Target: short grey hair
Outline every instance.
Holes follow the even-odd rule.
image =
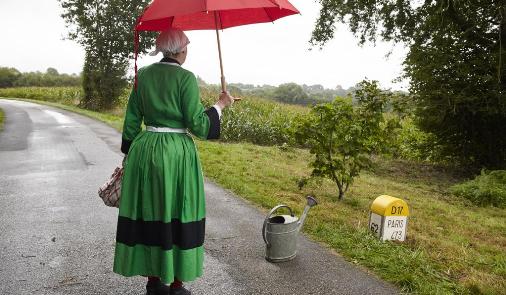
[[[156,40],[156,47],[155,51],[151,52],[150,55],[155,56],[160,52],[162,52],[164,56],[173,56],[183,51],[190,42],[187,36],[182,30],[178,29],[170,29],[160,33]]]

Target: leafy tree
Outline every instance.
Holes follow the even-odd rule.
[[[285,83],[287,84],[282,84],[274,90],[273,98],[278,101],[287,103],[296,104],[303,104],[308,100],[308,96],[301,86],[295,83]]]
[[[45,73],[37,72],[20,73],[16,68],[0,68],[0,87],[29,87],[33,86],[40,87],[77,86],[81,84],[81,78],[77,75],[59,74],[57,70],[49,67]]]
[[[57,70],[58,69],[52,68],[51,67],[46,70],[46,74],[52,76],[58,76],[59,74]]]
[[[337,98],[332,102],[314,106],[308,116],[300,120],[295,132],[295,138],[299,144],[309,147],[311,154],[316,155],[310,165],[313,169],[311,177],[326,177],[335,182],[339,191],[339,201],[343,198],[354,178],[359,175],[360,171],[371,165],[370,156],[376,152],[385,133],[382,124],[384,122],[383,111],[387,101],[387,93],[379,89],[376,82],[362,81],[354,94],[354,98],[358,101],[358,106],[354,108],[351,98]]]
[[[125,76],[134,47],[134,39],[133,28],[136,20],[142,10],[150,1],[146,0],[59,0],[64,10],[62,16],[66,22],[69,29],[68,37],[82,45],[85,50],[85,61],[83,69],[83,81],[84,97],[81,102],[82,106],[91,109],[104,109],[111,108],[116,102],[127,83]],[[154,34],[143,34],[141,39],[139,53],[146,53],[146,46],[151,46]]]
[[[18,70],[14,68],[0,67],[0,88],[12,87],[17,79],[21,76],[21,74]]]
[[[345,23],[360,39],[361,45],[367,41],[375,42],[378,38],[404,44],[410,49],[404,62],[405,76],[410,79],[410,91],[416,104],[417,123],[424,131],[431,132],[444,153],[458,157],[461,163],[492,168],[506,168],[506,130],[503,125],[506,120],[506,71],[504,63],[506,59],[506,2],[497,0],[486,1],[480,0],[452,0],[430,1],[404,0],[390,1],[368,0],[347,1],[337,0],[319,0],[322,6],[311,41],[315,45],[322,46],[333,37],[336,22]]]

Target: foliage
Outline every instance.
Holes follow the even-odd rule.
[[[295,105],[279,104],[267,99],[264,99],[244,93],[242,101],[237,103],[231,108],[225,110],[223,114],[221,140],[229,142],[249,142],[262,145],[282,145],[290,147],[297,144],[294,135],[295,126],[298,122],[297,118],[305,117],[311,109]],[[436,144],[433,135],[423,132],[414,124],[411,116],[404,110],[384,114],[384,120],[380,123],[382,135],[376,139],[375,153],[387,155],[397,158],[409,159],[427,162],[433,162],[452,163],[453,159],[441,156],[441,147]],[[68,105],[78,105],[83,95],[82,89],[78,87],[26,87],[16,88],[0,89],[0,97],[10,97],[25,98],[58,102]],[[201,96],[206,107],[212,106],[218,98],[219,86],[207,85],[201,87]],[[130,89],[125,88],[119,97],[116,112],[121,114],[127,103]],[[390,105],[395,94],[387,94],[389,98]]]
[[[326,89],[321,85],[299,85],[295,83],[286,83],[280,85],[272,90],[270,94],[264,93],[276,101],[291,104],[308,105],[332,101],[338,96],[344,95],[342,94],[347,92],[339,86],[335,89]]]
[[[30,72],[22,73],[14,68],[10,68],[0,67],[0,88],[11,87],[28,87],[32,86],[41,87],[77,86],[81,85],[81,77],[77,75],[61,74],[54,68],[48,68],[45,73],[37,72]]]
[[[498,207],[506,207],[506,170],[500,170],[490,171],[482,170],[481,175],[479,175],[474,179],[451,187],[451,192],[457,196],[465,198],[470,200],[474,203],[481,206],[488,206],[490,205]]]
[[[302,116],[309,111],[307,108],[296,106],[280,104],[272,101],[250,96],[242,96],[243,100],[224,110],[221,122],[221,140],[231,142],[249,142],[264,145],[281,145],[285,143],[291,144],[294,143],[291,128],[296,117]],[[52,88],[44,87],[25,87],[23,88],[12,88],[0,89],[0,97],[23,98],[56,102],[73,106],[78,105],[84,93],[80,87],[56,87]],[[205,106],[208,107],[214,105],[218,99],[218,95],[220,91],[218,87],[201,87],[201,97]],[[123,113],[127,103],[130,89],[124,88],[119,98],[117,106],[116,113]]]
[[[325,102],[329,102],[333,100],[338,96],[342,97],[353,91],[353,88],[345,89],[338,85],[333,89],[327,89],[323,86],[319,84],[311,85],[299,85],[295,83],[286,83],[278,86],[266,85],[260,85],[256,86],[252,84],[232,83],[228,86],[233,86],[242,91],[243,93],[258,97],[270,99],[285,103],[292,104],[307,105]]]
[[[17,98],[24,98],[37,100],[41,100],[53,102],[57,102],[70,105],[74,105],[78,104],[82,96],[82,89],[79,87],[19,87],[15,88],[8,88],[0,89],[0,97]]]
[[[418,117],[417,124],[422,130],[432,134],[438,145],[442,147],[442,152],[451,157],[455,156],[464,164],[494,168],[504,168],[506,164],[506,134],[502,124],[506,119],[506,72],[504,63],[506,59],[506,6],[502,1],[460,0],[428,1],[405,0],[395,1],[362,1],[320,0],[322,7],[312,38],[311,43],[322,45],[333,37],[336,22],[346,23],[353,32],[360,37],[360,42],[374,41],[379,37],[384,40],[403,43],[410,48],[405,61],[405,74],[410,80],[410,92],[414,94],[413,99]]]
[[[3,129],[4,121],[5,116],[3,111],[0,107],[0,131],[4,130]]]
[[[282,102],[295,104],[299,104],[303,103],[307,101],[308,97],[307,93],[304,91],[302,87],[294,83],[285,83],[287,84],[282,84],[278,87],[276,89],[273,94],[273,98],[278,101]]]
[[[101,66],[97,66],[91,57],[87,53],[85,60],[83,70],[83,81],[82,85],[84,93],[83,98],[80,103],[82,107],[93,110],[100,109],[110,109],[117,103],[120,95],[127,85],[127,80],[123,77],[127,69],[127,62],[104,62]]]
[[[389,148],[388,153],[395,158],[399,158],[419,161],[432,163],[451,164],[455,162],[455,158],[444,154],[443,147],[437,144],[437,140],[433,134],[422,131],[413,121],[413,117],[406,117],[398,121],[400,127],[389,133],[387,137],[389,141],[385,143],[385,148]]]
[[[242,96],[242,101],[235,103],[232,107],[225,109],[221,122],[222,131],[221,136],[221,140],[234,142],[245,141],[263,145],[281,145],[285,143],[293,143],[291,131],[291,127],[295,118],[307,113],[307,109],[296,106],[288,106],[252,96]],[[201,96],[206,106],[210,106],[214,104],[218,98],[219,91],[208,87],[201,87]]]
[[[85,48],[85,61],[83,69],[83,85],[84,95],[80,105],[89,109],[107,109],[113,107],[127,84],[125,77],[129,59],[133,56],[134,44],[134,36],[133,29],[135,22],[141,11],[150,1],[146,0],[130,0],[126,1],[120,0],[59,0],[64,10],[62,15],[70,30],[68,34],[69,38],[76,41]],[[151,45],[153,38],[153,34],[143,34],[139,49],[140,54],[146,52],[146,47]]]
[[[339,199],[341,200],[356,176],[358,176],[362,169],[370,166],[370,156],[379,149],[383,133],[381,125],[384,121],[383,110],[386,104],[386,94],[378,88],[377,83],[364,81],[358,85],[358,89],[354,92],[354,97],[359,103],[358,107],[354,108],[351,99],[336,98],[333,102],[314,106],[309,116],[301,120],[295,131],[295,137],[297,142],[308,147],[315,158],[310,164],[313,169],[311,176],[328,178],[335,182],[339,191]]]
[[[18,70],[14,68],[0,67],[0,88],[13,87],[16,80],[18,80],[21,75],[21,74]]]

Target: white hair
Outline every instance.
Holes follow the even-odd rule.
[[[185,33],[181,30],[177,29],[170,29],[160,33],[156,40],[156,47],[155,51],[151,52],[150,55],[155,56],[160,52],[162,52],[164,56],[172,56],[177,54],[183,51],[190,42],[188,38]]]

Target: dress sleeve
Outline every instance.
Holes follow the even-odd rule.
[[[213,107],[205,110],[200,100],[199,88],[195,76],[190,73],[183,82],[181,94],[181,103],[184,123],[186,128],[188,128],[192,134],[202,139],[218,139],[220,135],[220,117],[217,110]]]
[[[138,90],[134,87],[130,95],[127,106],[126,113],[124,121],[122,137],[122,141],[121,150],[124,154],[128,154],[129,149],[132,142],[141,130],[141,124],[143,119],[143,115],[142,106],[139,100],[138,94]]]

